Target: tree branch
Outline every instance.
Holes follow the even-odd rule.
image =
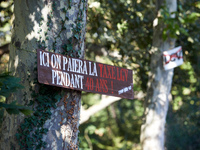
[[[100,102],[101,103],[96,104],[92,106],[86,110],[82,107],[81,106],[81,111],[80,124],[82,124],[86,122],[91,116],[107,107],[113,103],[118,101],[121,100],[122,100],[122,98],[110,96],[104,96],[103,94],[102,99]],[[135,99],[141,100],[145,96],[143,92],[138,92],[137,95],[134,96],[134,100]]]

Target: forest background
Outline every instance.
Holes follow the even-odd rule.
[[[133,1],[129,0],[88,0],[88,14],[86,40],[86,52],[85,59],[123,67],[133,70],[135,99],[133,100],[123,99],[119,99],[93,115],[87,120],[80,125],[80,132],[79,136],[80,142],[80,149],[86,150],[89,149],[123,149],[121,150],[131,149],[135,150],[140,149],[140,132],[144,109],[143,105],[147,89],[148,75],[150,68],[151,51],[153,36],[153,20],[155,17],[155,1],[151,0],[137,0]],[[168,149],[186,149],[191,150],[200,149],[200,75],[200,53],[199,49],[200,45],[200,1],[196,0],[179,0],[175,19],[170,18],[170,14],[168,14],[164,6],[161,10],[161,14],[159,20],[164,22],[163,40],[168,36],[176,38],[176,46],[182,46],[184,57],[184,64],[179,67],[175,68],[171,93],[172,97],[169,108],[166,123],[165,133],[166,137],[165,146]],[[0,73],[7,71],[7,65],[9,57],[9,52],[8,45],[11,40],[12,17],[13,9],[13,0],[9,0],[0,2],[0,60]],[[82,93],[82,107],[86,110],[92,106],[97,105],[106,97],[101,95],[89,93]]]

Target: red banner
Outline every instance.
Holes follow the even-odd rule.
[[[126,69],[119,67],[104,64],[86,60],[77,58],[73,58],[59,54],[46,51],[38,49],[37,52],[38,74],[38,79],[39,83],[55,86],[77,90],[89,92],[102,94],[120,97],[124,98],[133,99],[133,79],[132,70]]]

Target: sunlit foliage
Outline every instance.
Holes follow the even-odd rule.
[[[134,90],[139,91],[146,92],[151,54],[149,51],[151,49],[153,34],[153,22],[155,15],[155,0],[89,0],[88,9],[88,15],[86,39],[86,59],[94,60],[123,67],[128,68],[133,70]],[[184,64],[174,70],[174,76],[172,90],[172,101],[168,113],[166,129],[166,149],[200,149],[200,140],[198,135],[200,135],[200,61],[200,33],[200,0],[180,0],[178,3],[178,10],[174,19],[169,19],[164,6],[161,11],[160,21],[164,22],[165,28],[163,34],[164,40],[168,35],[177,39],[176,46],[182,45],[184,54]],[[122,99],[91,117],[89,121],[80,126],[80,150],[93,150],[105,149],[116,150],[116,149],[127,150],[131,149],[134,150],[140,149],[139,139],[140,131],[140,127],[142,122],[143,104],[144,99],[140,100],[132,100]],[[13,9],[12,0],[9,0],[0,2],[0,45],[10,42],[11,16]],[[99,102],[102,96],[83,93],[82,103],[85,109]]]

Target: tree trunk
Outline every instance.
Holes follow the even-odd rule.
[[[54,0],[33,0],[29,1],[25,0],[14,0],[14,18],[12,35],[12,39],[10,47],[10,55],[9,70],[16,76],[21,78],[24,89],[17,92],[8,100],[9,103],[16,99],[19,104],[25,105],[30,104],[34,110],[33,115],[28,118],[22,115],[12,116],[6,115],[4,119],[0,136],[0,149],[4,150],[23,149],[44,149],[57,150],[78,149],[78,132],[81,102],[81,92],[43,85],[40,85],[37,81],[37,65],[36,52],[38,48],[75,57],[83,58],[84,54],[84,46],[87,5],[87,0],[62,0],[58,1]]]
[[[172,83],[173,75],[174,70],[173,69],[166,71],[163,68],[162,56],[162,52],[170,49],[174,48],[175,44],[175,39],[169,38],[165,41],[163,41],[162,36],[164,25],[163,23],[158,22],[158,18],[160,14],[159,9],[164,3],[160,4],[161,1],[157,0],[157,17],[154,21],[154,26],[153,45],[151,51],[152,54],[151,59],[151,67],[150,65],[151,70],[148,83],[147,96],[145,104],[145,113],[144,111],[145,118],[144,122],[141,128],[141,134],[140,139],[142,146],[142,150],[164,150],[164,133],[166,117],[168,109],[169,101],[169,97]],[[177,4],[177,0],[166,0],[167,9],[170,13],[176,11]],[[172,14],[171,17],[175,17]]]

